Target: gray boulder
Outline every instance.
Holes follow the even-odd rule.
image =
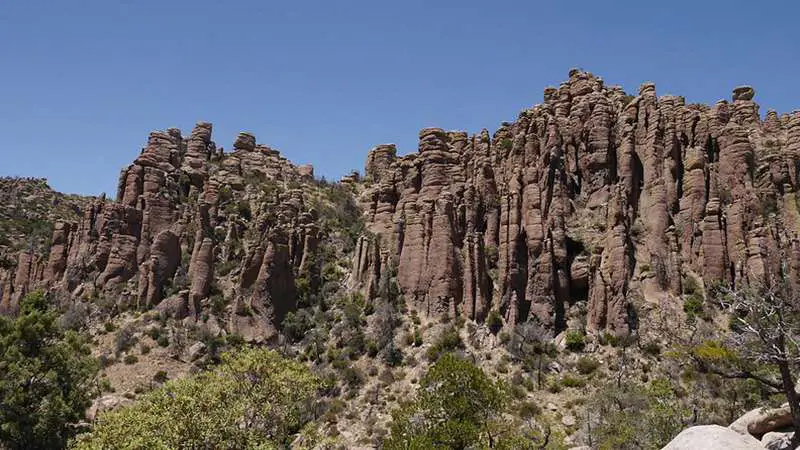
[[[740,434],[728,428],[716,425],[705,425],[701,426],[695,426],[684,430],[661,450],[765,450],[761,443],[751,436]]]

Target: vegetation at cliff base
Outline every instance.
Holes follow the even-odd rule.
[[[74,433],[79,422],[83,420],[85,411],[97,390],[96,375],[98,367],[83,336],[73,331],[63,331],[58,324],[58,313],[49,307],[49,300],[44,294],[37,292],[24,297],[20,303],[20,315],[14,319],[0,316],[0,413],[0,448],[19,449],[45,449],[62,448]]]
[[[101,415],[91,431],[78,437],[73,446],[77,449],[110,449],[227,448],[235,449],[281,448],[289,444],[288,439],[294,434],[311,418],[312,404],[319,385],[318,379],[301,363],[287,359],[270,350],[247,348],[223,355],[221,364],[213,370],[183,379],[168,382],[162,387],[144,396],[131,406]]]

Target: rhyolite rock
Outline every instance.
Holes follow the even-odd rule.
[[[658,95],[654,83],[642,83],[637,96],[627,96],[620,88],[607,85],[590,73],[575,69],[561,86],[544,89],[544,102],[521,112],[516,122],[505,122],[492,134],[485,130],[473,135],[431,127],[420,131],[418,152],[400,156],[393,144],[375,146],[367,155],[361,201],[369,235],[358,242],[350,285],[374,296],[376,282],[389,261],[397,260],[397,279],[404,296],[416,310],[434,316],[457,314],[480,320],[492,309],[499,311],[508,325],[535,320],[557,333],[567,327],[567,312],[577,302],[587,303],[587,331],[627,334],[634,300],[662,304],[662,299],[679,297],[688,273],[697,274],[707,285],[722,281],[739,286],[761,281],[785,259],[793,282],[797,283],[800,264],[797,246],[800,216],[796,211],[797,164],[800,153],[800,111],[779,118],[774,112],[761,121],[751,86],[735,87],[732,100],[709,106],[686,103],[682,96]]]
[[[800,112],[759,114],[753,87],[737,86],[730,99],[711,105],[688,104],[681,96],[659,95],[653,82],[642,83],[635,97],[585,71],[574,69],[560,86],[545,88],[542,102],[521,112],[516,120],[474,134],[431,127],[420,130],[418,152],[400,156],[394,144],[378,145],[368,152],[363,178],[357,171],[342,177],[344,195],[354,195],[362,210],[367,232],[356,240],[348,284],[371,300],[380,294],[380,280],[393,279],[409,308],[432,317],[463,316],[480,322],[496,310],[507,325],[536,321],[554,335],[579,326],[591,333],[627,334],[637,308],[645,304],[679,310],[684,283],[751,285],[784,268],[792,284],[800,283],[800,215],[797,207]],[[70,296],[105,296],[143,308],[159,307],[187,320],[201,320],[211,309],[231,315],[228,326],[244,330],[256,340],[269,340],[285,314],[297,307],[298,283],[320,283],[307,273],[321,270],[316,257],[322,237],[319,219],[303,187],[314,183],[312,166],[295,166],[274,149],[260,143],[252,133],[239,133],[229,152],[214,144],[211,123],[198,122],[187,137],[176,129],[151,132],[141,153],[120,174],[116,199],[97,198],[85,201],[68,220],[54,220],[48,248],[0,248],[0,312],[14,314],[23,295],[39,288],[58,290]],[[577,321],[570,311],[585,311]]]

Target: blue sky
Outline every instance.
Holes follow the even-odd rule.
[[[150,130],[179,126],[187,135],[197,120],[213,121],[216,144],[229,149],[237,132],[247,130],[297,163],[314,163],[318,175],[335,178],[351,169],[362,167],[368,149],[379,143],[396,142],[402,154],[416,150],[418,129],[429,126],[476,131],[485,127],[492,131],[504,120],[514,120],[519,110],[542,101],[542,88],[565,80],[570,67],[581,67],[634,92],[642,81],[656,81],[658,93],[683,95],[691,102],[710,102],[729,97],[734,85],[753,84],[763,114],[768,107],[784,112],[800,107],[800,36],[797,32],[800,2],[674,1],[573,1],[569,2],[497,1],[216,1],[87,0],[73,1],[0,0],[0,175],[43,176],[58,190],[86,194],[115,193],[119,170],[137,156]]]

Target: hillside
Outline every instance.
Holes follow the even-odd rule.
[[[758,404],[782,404],[779,398],[744,381],[728,384],[712,374],[698,374],[673,354],[696,339],[727,331],[727,317],[712,296],[723,286],[734,289],[761,286],[780,274],[793,286],[800,282],[800,216],[797,194],[800,181],[800,112],[760,115],[752,87],[735,87],[731,98],[712,105],[687,104],[681,96],[658,96],[652,82],[631,95],[588,72],[571,70],[567,81],[544,90],[543,102],[521,112],[516,121],[474,134],[430,128],[420,130],[418,152],[399,156],[393,144],[378,145],[366,155],[365,171],[332,183],[314,178],[313,166],[297,166],[247,132],[239,134],[229,152],[215,144],[210,123],[199,122],[187,136],[177,129],[153,132],[132,164],[121,171],[116,199],[71,197],[53,192],[43,180],[0,179],[0,314],[15,316],[24,295],[42,289],[62,312],[66,326],[91,332],[93,352],[102,361],[105,392],[91,413],[130,403],[168,378],[179,378],[216,365],[221,351],[246,344],[270,347],[305,364],[329,383],[315,408],[316,441],[303,435],[295,445],[379,448],[388,434],[393,410],[412,397],[429,367],[448,350],[464,354],[487,374],[510,384],[514,407],[506,421],[547,436],[547,449],[596,444],[603,405],[623,383],[656,389],[658,380],[668,380],[670,401],[680,406],[678,428],[701,423],[727,424]]]

